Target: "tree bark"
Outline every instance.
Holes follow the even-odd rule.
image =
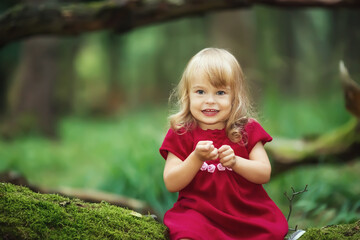
[[[74,35],[86,32],[105,29],[112,29],[120,33],[138,27],[172,19],[197,14],[203,14],[210,11],[218,11],[224,9],[231,9],[245,7],[249,7],[255,4],[263,4],[287,7],[347,7],[351,8],[360,7],[360,2],[355,0],[245,0],[183,0],[178,5],[166,0],[158,1],[124,0],[112,0],[114,1],[97,2],[93,3],[59,4],[52,3],[32,5],[25,4],[17,6],[0,16],[0,47],[10,42],[22,39],[30,36],[43,34],[52,35]]]

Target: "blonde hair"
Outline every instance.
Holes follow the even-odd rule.
[[[177,113],[169,116],[170,126],[176,131],[183,129],[187,131],[195,127],[197,124],[190,111],[190,105],[189,90],[192,79],[200,74],[208,79],[209,82],[215,87],[220,87],[229,86],[232,91],[232,107],[229,118],[226,123],[226,133],[230,140],[234,142],[240,142],[243,138],[244,127],[251,115],[252,109],[249,99],[248,92],[243,72],[238,62],[234,56],[224,49],[212,48],[207,48],[202,50],[190,59],[184,71],[181,79],[178,85],[170,96],[170,102],[175,97],[178,109]]]

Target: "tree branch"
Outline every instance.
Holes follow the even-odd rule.
[[[360,2],[356,0],[255,0],[254,2],[258,4],[263,4],[280,7],[332,7],[330,8],[339,7],[360,7]]]
[[[180,5],[175,4],[170,1],[158,1],[154,3],[151,1],[129,0],[108,1],[91,3],[63,4],[52,4],[28,5],[24,4],[15,7],[0,16],[0,47],[10,42],[23,38],[35,35],[45,34],[50,35],[73,35],[96,30],[112,29],[120,33],[138,27],[175,18],[202,13],[212,10],[217,10],[238,7],[248,5],[247,0],[233,0],[221,1],[217,0],[199,1],[185,1]]]
[[[307,189],[308,185],[306,185],[304,189],[304,190],[296,192],[293,187],[291,187],[292,191],[292,194],[290,198],[287,193],[288,192],[284,192],[285,197],[288,199],[289,203],[289,212],[287,218],[288,223],[292,212],[293,203],[294,197],[307,191]],[[297,225],[294,230],[296,231],[297,229]]]
[[[56,35],[60,36],[81,34],[86,32],[107,29],[112,29],[120,33],[125,32],[133,28],[182,17],[227,9],[232,9],[244,7],[249,7],[255,4],[263,4],[276,6],[293,7],[310,7],[314,6],[329,7],[360,7],[360,2],[353,0],[177,0],[179,1],[169,0],[148,1],[140,0],[111,0],[91,3],[61,4],[49,3],[33,5],[25,4],[19,5],[5,12],[0,18],[0,47],[4,46],[5,44],[31,36],[44,34],[49,35]]]
[[[301,165],[312,164],[323,162],[329,163],[341,159],[341,163],[352,160],[360,155],[360,127],[359,122],[355,119],[351,119],[349,122],[335,130],[311,140],[303,139],[282,139],[280,138],[274,139],[273,143],[266,146],[266,148],[272,160],[273,166],[273,176]]]

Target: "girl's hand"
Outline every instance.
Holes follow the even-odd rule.
[[[195,150],[194,151],[195,155],[202,161],[212,160],[216,160],[218,157],[218,149],[215,148],[212,141],[199,141],[196,146]]]
[[[220,147],[218,151],[219,153],[220,162],[224,167],[228,167],[230,168],[234,167],[234,166],[236,162],[236,158],[235,154],[233,150],[230,146],[226,145],[224,145]]]

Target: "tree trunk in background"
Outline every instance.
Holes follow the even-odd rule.
[[[56,115],[65,115],[69,114],[73,112],[74,105],[74,101],[76,82],[75,60],[82,42],[79,38],[73,38],[75,39],[59,40],[58,48],[61,49],[56,53],[58,61],[58,69],[54,69],[58,74],[56,78],[60,80],[55,83],[54,102],[54,106],[56,110]]]
[[[279,83],[278,88],[285,94],[290,96],[296,93],[296,87],[294,79],[295,73],[295,68],[296,48],[295,50],[296,42],[295,44],[296,36],[295,38],[296,31],[295,20],[297,17],[297,10],[292,11],[280,10],[276,19],[277,27],[275,30],[278,36],[278,40],[275,47],[278,49],[280,55],[283,60],[282,65],[284,66],[279,69],[281,74],[279,79]]]
[[[254,64],[255,66],[256,53],[255,55],[256,47],[255,34],[256,28],[254,19],[255,19],[254,11],[247,9],[239,9],[237,10],[225,11],[212,14],[209,17],[209,21],[210,29],[208,38],[211,39],[210,46],[214,46],[224,48],[233,53],[238,60],[243,70],[245,75],[248,80],[249,88],[251,88],[251,94],[254,99],[258,99],[261,94],[261,90],[258,85],[259,83],[256,78],[256,74]],[[228,49],[230,45],[232,49]],[[237,24],[231,24],[235,22]]]
[[[108,89],[106,98],[103,104],[103,110],[106,115],[111,115],[117,112],[124,103],[125,99],[124,94],[124,88],[120,86],[119,75],[120,56],[119,49],[119,43],[119,36],[112,32],[111,31],[107,37],[107,43],[108,53],[107,53],[109,60],[109,77],[107,87]]]
[[[11,84],[11,80],[9,76],[13,76],[15,72],[14,68],[17,64],[19,60],[19,55],[18,57],[19,51],[18,52],[19,46],[19,44],[16,43],[12,44],[8,47],[0,50],[0,121],[4,121],[5,120],[9,110],[8,107],[8,91],[9,87]]]
[[[209,16],[210,24],[209,39],[211,39],[210,46],[216,46],[222,48],[228,48],[229,46],[233,46],[230,50],[236,57],[239,61],[242,66],[250,66],[254,64],[255,57],[254,52],[256,45],[254,41],[255,35],[254,11],[250,9],[237,9],[239,10],[224,11],[212,14]],[[231,24],[235,22],[237,24]]]
[[[0,119],[2,115],[3,116],[6,111],[6,99],[7,83],[8,79],[7,81],[6,75],[4,71],[0,65]]]
[[[54,90],[57,74],[58,40],[54,38],[45,38],[37,37],[26,41],[23,45],[23,56],[20,65],[20,76],[18,88],[15,94],[14,104],[12,114],[12,129],[16,132],[12,134],[20,133],[25,130],[36,129],[42,133],[50,137],[55,137],[55,121],[54,96]]]
[[[11,120],[5,133],[11,136],[17,135],[30,130],[35,130],[49,137],[55,137],[55,121],[54,96],[55,84],[58,74],[57,70],[58,60],[58,54],[59,40],[53,37],[35,37],[28,40],[24,41],[23,45],[18,82],[15,87],[11,112]],[[23,2],[30,4],[40,4],[45,0],[26,0]]]
[[[339,33],[337,37],[338,40],[345,39],[344,43],[344,54],[342,57],[345,62],[345,64],[348,68],[352,75],[353,79],[360,79],[360,67],[359,69],[360,63],[359,52],[360,48],[358,40],[360,38],[360,34],[357,30],[360,23],[360,17],[359,12],[355,11],[346,11],[346,13],[341,16],[344,20],[343,25],[338,29]],[[346,36],[346,38],[343,37]]]
[[[162,44],[157,53],[157,59],[156,67],[158,75],[157,82],[157,86],[159,86],[159,92],[158,94],[159,100],[169,98],[170,93],[179,82],[182,76],[182,73],[191,57],[200,50],[209,46],[206,38],[210,38],[207,33],[209,26],[206,15],[203,17],[196,17],[179,20],[172,22],[166,23],[163,29],[164,39],[168,40]],[[179,71],[174,72],[174,68]]]

